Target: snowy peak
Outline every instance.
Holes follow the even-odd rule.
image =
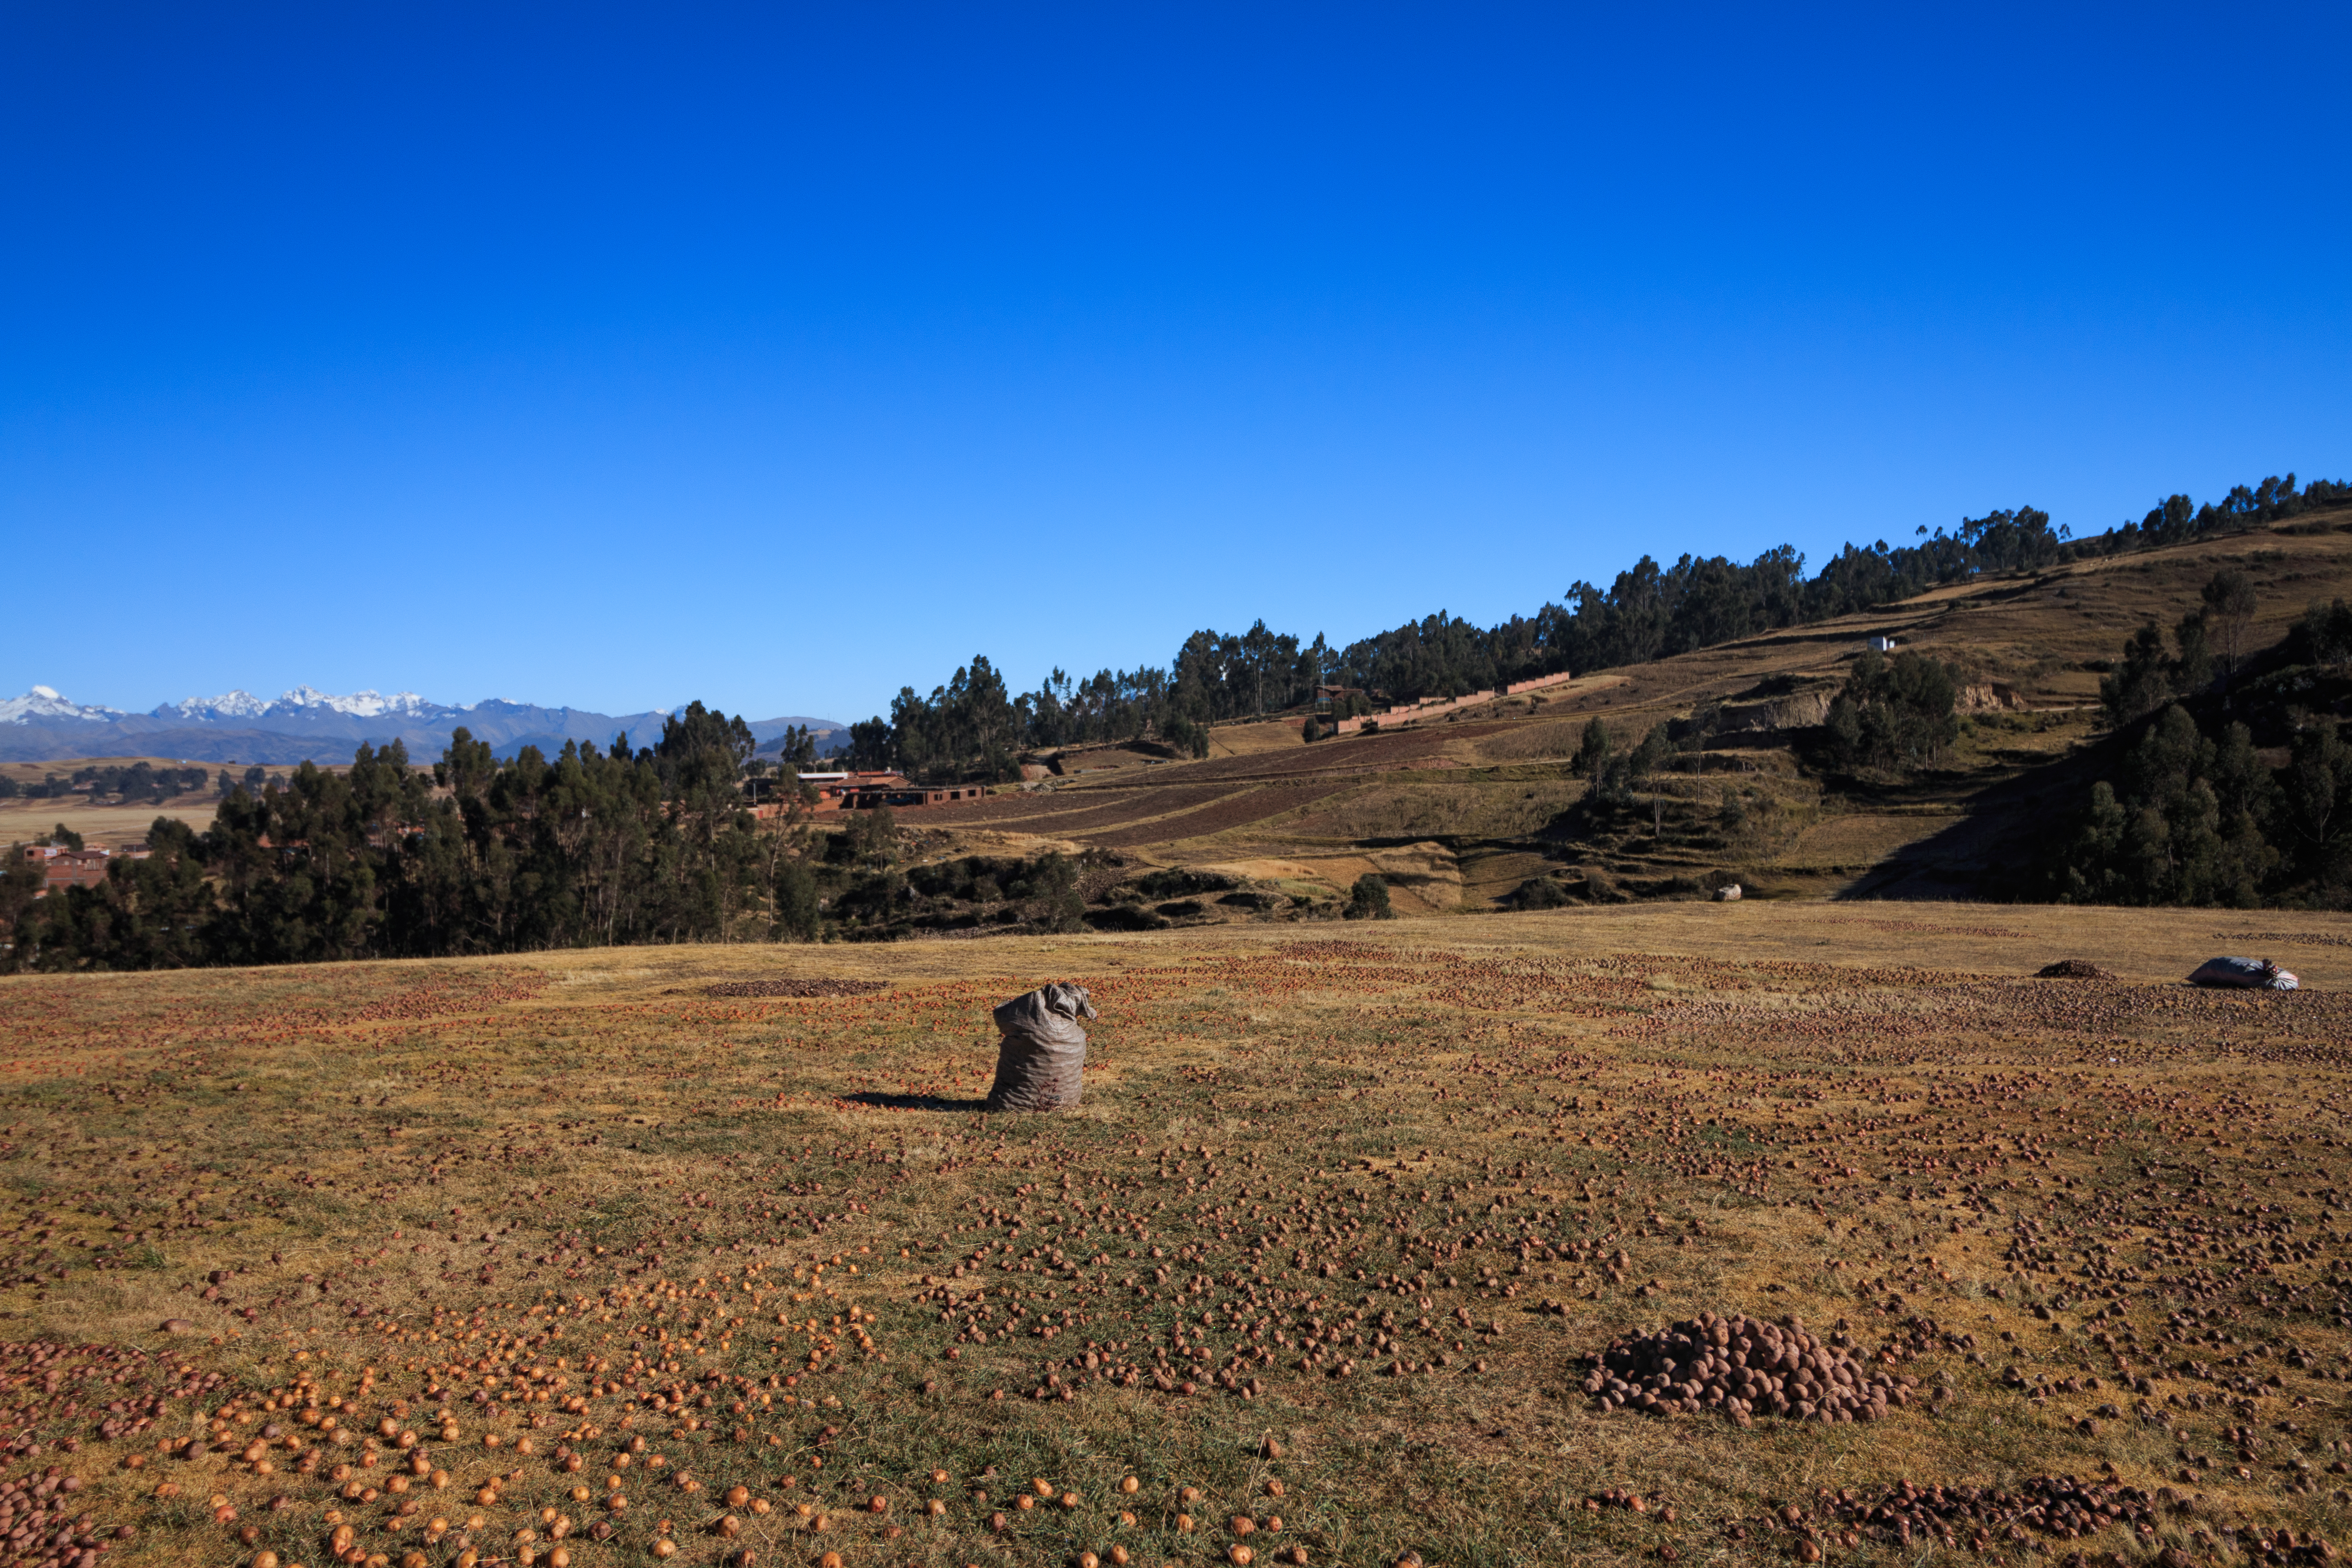
[[[251,718],[266,712],[269,705],[241,689],[212,698],[190,698],[179,703],[165,703],[152,710],[152,716],[159,718],[181,718],[205,720]]]
[[[432,706],[415,692],[399,692],[387,696],[371,689],[343,696],[323,693],[305,684],[282,694],[277,702],[279,707],[312,710],[323,709],[350,716],[373,718],[392,714],[416,714]]]
[[[37,720],[77,720],[96,722],[109,722],[126,716],[118,710],[74,703],[47,685],[35,685],[24,697],[0,700],[0,723],[23,724]]]
[[[135,754],[165,755],[185,761],[272,764],[347,760],[362,742],[380,747],[399,741],[413,757],[429,757],[445,746],[460,727],[506,757],[529,745],[551,758],[572,742],[609,748],[622,732],[638,744],[659,733],[672,709],[617,715],[491,699],[463,707],[428,701],[415,692],[364,690],[338,695],[304,685],[267,700],[245,689],[164,703],[142,715],[73,702],[49,686],[36,686],[21,698],[0,700],[0,762],[31,762]],[[824,731],[840,729],[838,722],[801,715],[747,721],[755,742],[767,742],[796,725]]]
[[[361,718],[377,718],[391,715],[417,716],[435,707],[412,691],[387,695],[370,689],[345,695],[330,694],[304,684],[283,693],[275,701],[265,701],[242,689],[210,698],[193,697],[179,703],[167,703],[154,710],[152,716],[205,722],[331,713]]]

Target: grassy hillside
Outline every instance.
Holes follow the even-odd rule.
[[[1723,645],[1423,722],[1305,744],[1297,721],[1218,727],[1210,759],[1174,763],[1114,748],[1057,759],[1063,773],[985,802],[909,816],[932,832],[932,855],[1095,847],[1142,866],[1200,867],[1262,879],[1273,872],[1333,898],[1363,870],[1394,868],[1412,909],[1490,909],[1533,879],[1556,882],[1578,898],[1697,896],[1708,884],[1738,879],[1751,894],[1974,897],[2023,835],[2081,800],[2101,671],[2146,619],[2170,627],[2220,568],[2243,568],[2260,595],[2251,645],[2276,643],[2312,601],[2352,595],[2352,515],[2338,510],[2264,531],[1940,590],[1880,612]],[[1962,739],[1937,768],[1903,780],[1848,777],[1821,767],[1808,736],[1870,634],[1882,632],[1948,663],[1966,687]],[[1644,787],[1635,812],[1580,812],[1587,786],[1567,766],[1585,722],[1598,715],[1628,738],[1716,702],[1738,723]]]

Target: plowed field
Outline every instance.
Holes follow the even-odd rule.
[[[1240,828],[1282,816],[1377,774],[1454,765],[1449,747],[1494,732],[1499,725],[1458,723],[1393,734],[1380,734],[1170,766],[1170,779],[1122,777],[908,812],[908,823],[1032,834],[1119,849],[1167,845]]]

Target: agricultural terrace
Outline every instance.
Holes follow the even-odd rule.
[[[1749,903],[973,942],[642,949],[493,961],[17,979],[0,983],[0,1158],[8,1562],[124,1564],[1144,1563],[1500,1564],[1549,1562],[2315,1561],[2345,1531],[2349,921],[2312,915]],[[986,1118],[995,1001],[1055,977],[1087,984],[1102,1010],[1081,1111]],[[2296,994],[2198,994],[2178,981],[2201,957],[2268,952],[2303,973]],[[2115,980],[2031,979],[2059,957],[2095,958]]]

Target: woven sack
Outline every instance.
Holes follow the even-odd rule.
[[[1077,1021],[1097,1017],[1084,987],[1056,983],[1013,998],[994,1009],[993,1019],[1003,1035],[995,1077],[984,1108],[990,1111],[1044,1111],[1079,1104],[1087,1037]]]

